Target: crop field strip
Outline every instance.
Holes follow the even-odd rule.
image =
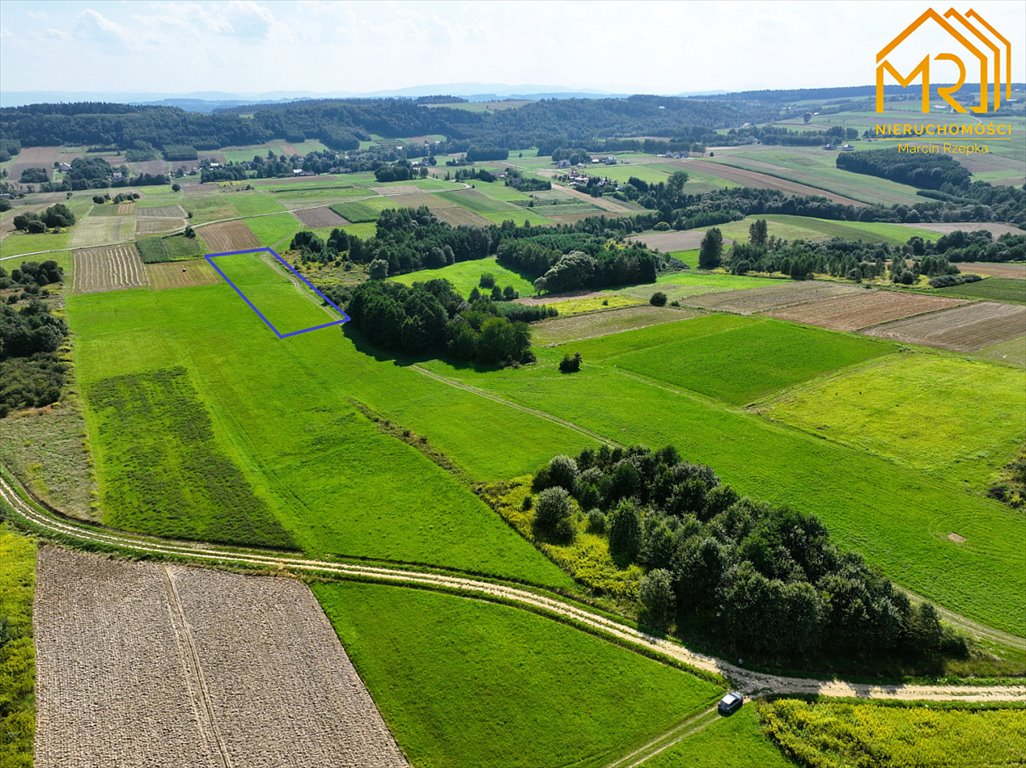
[[[688,310],[647,305],[636,306],[566,317],[560,317],[543,320],[532,325],[532,337],[542,345],[550,345],[573,342],[641,328],[668,322],[672,322],[696,316],[699,313]]]
[[[75,292],[82,293],[100,292],[147,286],[147,279],[143,264],[134,243],[73,251],[73,288]]]
[[[132,202],[124,202],[116,205],[116,215],[121,216],[127,216],[135,213],[136,203]]]
[[[140,217],[181,219],[185,217],[186,213],[180,205],[167,205],[148,207],[139,206],[135,213]]]
[[[99,217],[88,216],[78,221],[70,230],[70,247],[80,248],[132,241],[135,235],[135,219],[131,217],[103,216]]]
[[[781,281],[779,285],[775,285],[739,291],[727,291],[682,298],[682,303],[697,308],[744,315],[749,315],[809,303],[826,298],[853,294],[863,290],[852,286],[839,283],[807,281],[803,282]]]
[[[1018,263],[999,263],[970,262],[956,264],[963,273],[975,273],[984,276],[990,276],[1014,279],[1019,279],[1026,280],[1026,264]]]
[[[207,246],[208,252],[223,252],[248,249],[260,247],[261,243],[243,221],[231,221],[222,223],[206,225],[197,230],[200,236]]]
[[[902,320],[873,327],[864,331],[867,335],[963,352],[974,351],[986,346],[1020,337],[1026,327],[1026,306],[981,301],[967,304],[940,312]]]
[[[313,228],[330,227],[340,227],[351,223],[327,206],[322,207],[305,209],[298,209],[291,211],[305,226]]]
[[[693,169],[741,186],[781,191],[788,194],[803,196],[815,196],[824,197],[836,203],[861,207],[864,202],[820,188],[755,171],[729,165],[725,162],[718,162],[696,159],[689,159],[680,163],[681,169],[687,171]]]
[[[136,221],[136,235],[164,234],[185,228],[186,219],[158,218],[151,218],[139,217]]]
[[[289,765],[389,768],[407,764],[308,587],[295,580],[271,577],[250,577],[184,567],[106,559],[47,546],[40,550],[35,610],[38,688],[37,765],[41,768],[85,768],[98,765],[138,766],[163,765],[270,768]]]
[[[768,311],[767,316],[842,331],[855,331],[881,324],[951,308],[965,303],[964,300],[890,291],[864,291]]]
[[[145,264],[145,270],[149,284],[153,288],[159,290],[211,284],[216,283],[221,279],[205,260],[186,261]]]

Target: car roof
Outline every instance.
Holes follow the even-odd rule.
[[[743,698],[740,693],[734,692],[726,693],[720,701],[727,702],[731,702],[735,700],[739,700]]]

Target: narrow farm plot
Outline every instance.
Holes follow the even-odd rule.
[[[940,294],[952,296],[985,299],[1001,302],[1026,304],[1026,280],[1021,279],[998,277],[990,277],[982,280],[938,290]]]
[[[738,167],[733,167],[724,163],[697,159],[689,159],[680,163],[681,168],[686,171],[696,170],[703,174],[707,174],[741,186],[782,191],[786,193],[801,196],[814,196],[825,197],[833,202],[847,205],[862,206],[863,202],[823,189],[765,173]]]
[[[950,308],[965,303],[963,300],[889,291],[864,291],[791,307],[774,310],[766,313],[773,317],[843,331],[854,331],[880,324]]]
[[[992,344],[1021,336],[1026,328],[1026,306],[1020,306],[990,302],[976,302],[940,312],[877,326],[864,331],[870,335],[905,342],[959,351],[973,351]]]
[[[130,241],[134,238],[136,221],[133,217],[104,216],[98,217],[88,216],[80,220],[71,230],[70,244],[71,248],[79,248],[125,242]]]
[[[118,204],[115,211],[117,216],[128,216],[134,214],[136,207],[136,203],[132,202],[126,202]]]
[[[977,262],[958,263],[959,269],[964,273],[973,273],[986,276],[1026,280],[1026,263],[999,263]]]
[[[550,345],[582,340],[646,327],[693,317],[698,313],[688,310],[647,305],[641,305],[605,311],[595,312],[567,317],[557,317],[532,324],[532,334],[535,341],[541,344]]]
[[[307,587],[298,581],[271,577],[252,577],[159,564],[112,560],[46,546],[39,553],[35,606],[38,702],[36,765],[40,768],[87,768],[101,765],[136,766],[171,765],[218,768],[228,765],[273,768],[284,765],[389,768],[407,764],[326,618]]]
[[[457,596],[383,585],[340,583],[314,585],[314,590],[393,733],[414,765],[424,768],[483,766],[490,768],[536,768],[541,765],[599,768],[708,706],[723,692],[720,686],[552,620],[502,605],[470,601]]]
[[[152,218],[138,217],[136,225],[136,233],[139,235],[162,234],[182,229],[186,226],[186,221],[183,217],[178,219],[172,218]]]
[[[154,288],[159,290],[217,283],[220,278],[205,260],[192,260],[194,261],[145,264],[145,270],[149,284]]]
[[[180,205],[167,205],[148,207],[141,207],[137,210],[137,214],[141,217],[143,216],[151,218],[170,218],[179,219],[185,217],[186,213]]]
[[[260,242],[243,221],[233,221],[205,226],[197,230],[207,247],[209,253],[234,251],[260,247]]]
[[[650,248],[666,252],[695,249],[700,247],[705,232],[701,230],[685,230],[681,231],[661,232],[651,232],[635,236],[629,239],[643,242]]]
[[[293,213],[304,225],[311,228],[332,227],[342,227],[350,222],[339,215],[329,207],[324,206],[316,208],[294,210]]]
[[[1026,438],[1026,427],[1021,416],[1026,405],[1026,375],[1015,368],[965,360],[933,353],[891,355],[877,363],[814,382],[789,392],[764,406],[767,416],[829,439],[886,457],[912,468],[968,482],[980,490],[1009,461]],[[986,418],[980,418],[979,402],[986,402]]]
[[[851,294],[864,290],[848,285],[831,282],[801,281],[777,281],[777,284],[747,290],[712,293],[683,298],[681,303],[700,308],[745,315],[809,303],[827,298]]]
[[[80,293],[101,292],[146,286],[147,278],[139,254],[134,244],[125,244],[79,250],[73,251],[73,291]]]

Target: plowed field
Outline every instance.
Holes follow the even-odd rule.
[[[772,317],[814,325],[835,330],[852,331],[957,306],[965,302],[961,300],[913,294],[905,294],[889,291],[864,291],[768,312]]]
[[[232,221],[202,227],[198,231],[208,248],[209,253],[225,252],[260,247],[260,244],[251,230],[241,221]]]
[[[80,293],[100,292],[145,286],[148,283],[141,259],[133,243],[81,250],[73,252],[74,269],[73,290]]]
[[[867,330],[866,334],[900,341],[960,351],[972,351],[988,345],[1022,336],[1026,328],[1026,307],[990,302],[976,302],[945,311],[886,324]]]

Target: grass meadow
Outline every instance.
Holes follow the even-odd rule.
[[[35,706],[34,691],[35,661],[32,618],[36,557],[36,545],[33,539],[22,535],[7,524],[0,522],[0,644],[0,763],[7,768],[31,768],[33,760],[35,725]]]
[[[814,241],[825,240],[835,237],[872,243],[884,243],[890,245],[904,245],[912,236],[919,236],[925,241],[936,241],[942,233],[885,222],[845,222],[781,214],[756,215],[717,226],[725,238],[741,242],[748,242],[750,225],[758,219],[766,219],[769,236],[791,241],[802,239]]]
[[[452,595],[380,585],[339,583],[312,585],[316,594],[401,748],[418,768],[477,766],[516,768],[544,765],[602,766],[711,704],[722,694],[722,687],[550,619],[498,604],[484,604]]]
[[[972,298],[1003,302],[1026,303],[1026,280],[1007,278],[991,277],[978,282],[968,283],[943,289],[938,289],[938,293],[947,296]]]
[[[495,257],[490,257],[485,259],[462,262],[438,269],[427,269],[396,276],[392,280],[408,285],[418,282],[424,282],[435,279],[447,279],[463,297],[467,297],[474,288],[479,286],[481,274],[489,273],[495,277],[495,284],[501,287],[512,286],[522,296],[533,296],[534,290],[532,284],[520,275],[497,264]],[[482,293],[488,294],[490,289],[478,288]]]
[[[719,717],[709,726],[685,739],[677,745],[643,763],[644,768],[721,768],[728,765],[734,768],[787,768],[796,765],[781,752],[763,731],[758,714],[758,703],[747,702],[742,708],[728,718]]]
[[[934,353],[905,353],[789,391],[765,406],[768,415],[814,434],[889,458],[906,467],[956,479],[980,490],[1010,460],[1026,438],[1026,427],[1021,420],[1026,397],[1026,374],[1015,369]]]

